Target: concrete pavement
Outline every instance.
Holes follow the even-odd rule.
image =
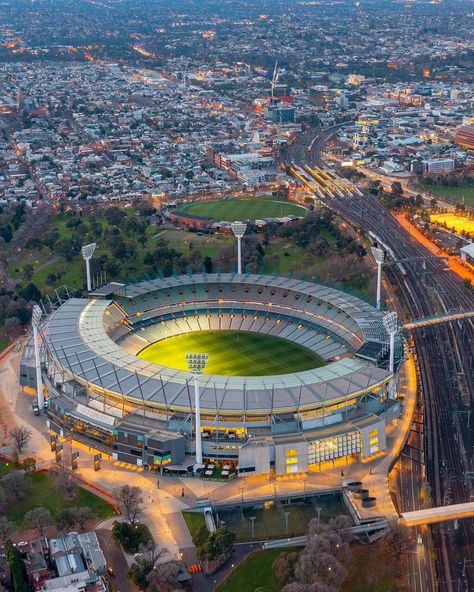
[[[157,476],[110,460],[102,460],[100,472],[95,472],[93,468],[93,450],[73,441],[72,448],[80,451],[78,474],[84,480],[112,492],[121,485],[132,484],[142,488],[145,503],[141,520],[148,525],[158,545],[167,550],[162,560],[179,557],[183,549],[192,551],[193,543],[180,512],[194,506],[197,497],[207,497],[213,502],[228,500],[249,500],[256,497],[270,498],[287,493],[296,493],[304,491],[308,494],[341,486],[343,481],[354,480],[361,481],[378,500],[374,508],[358,508],[362,517],[385,516],[395,516],[396,512],[390,495],[388,475],[405,442],[405,437],[410,428],[415,407],[416,393],[416,374],[413,361],[410,357],[402,367],[399,379],[399,391],[404,400],[402,416],[387,429],[387,452],[366,461],[350,461],[343,459],[322,465],[319,471],[300,476],[285,476],[277,479],[266,476],[247,477],[227,482],[218,482],[189,478],[159,477],[161,487],[157,488]],[[31,407],[31,396],[21,392],[17,379],[21,352],[10,354],[0,365],[0,370],[6,377],[0,388],[0,398],[11,414],[11,420],[30,427],[33,435],[27,454],[34,454],[39,464],[53,462],[44,416],[34,417]],[[180,496],[184,486],[185,496]]]

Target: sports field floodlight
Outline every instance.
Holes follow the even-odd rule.
[[[90,264],[90,260],[96,248],[96,243],[92,243],[87,245],[83,246],[81,250],[83,258],[86,262],[87,282],[87,289],[90,293],[92,289],[91,283]]]
[[[198,377],[203,372],[208,360],[208,354],[204,353],[186,353],[186,359],[189,369],[194,375],[195,405],[195,429],[196,451],[196,464],[201,465],[203,461],[202,452],[201,426],[200,417],[200,401]]]
[[[248,225],[242,222],[236,221],[231,224],[231,228],[233,232],[237,239],[238,247],[238,272],[239,276],[242,272],[241,251],[241,240],[245,233]]]
[[[389,335],[390,339],[389,366],[389,370],[392,374],[394,371],[395,337],[397,333],[398,327],[398,320],[396,312],[390,312],[383,317],[383,323],[386,330]]]
[[[38,330],[42,314],[42,309],[38,305],[34,305],[32,313],[33,338],[34,344],[35,365],[36,375],[37,404],[41,411],[44,407],[44,397],[42,385],[41,367],[39,347],[38,336]]]
[[[381,307],[381,288],[382,270],[382,266],[384,262],[385,256],[385,252],[381,249],[376,246],[371,247],[372,254],[376,260],[377,266],[377,290],[376,307],[378,311]]]

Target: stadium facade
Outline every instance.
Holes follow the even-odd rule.
[[[69,436],[125,462],[159,471],[186,471],[193,465],[195,452],[193,374],[137,358],[137,353],[150,344],[174,335],[205,330],[232,330],[256,332],[280,337],[304,346],[325,360],[326,366],[295,373],[285,373],[285,360],[281,359],[282,373],[270,376],[230,376],[203,374],[200,378],[201,432],[204,458],[234,463],[239,474],[300,473],[320,467],[322,463],[344,457],[368,458],[386,449],[385,426],[399,416],[400,406],[393,391],[393,375],[387,370],[388,337],[383,326],[383,313],[356,297],[324,286],[289,278],[247,274],[204,274],[162,278],[130,285],[110,284],[84,298],[71,298],[50,314],[43,325],[41,354],[44,385],[48,393],[48,426],[52,433]],[[26,355],[20,371],[22,384],[34,385],[34,368]],[[397,339],[397,364],[402,354],[401,342]]]

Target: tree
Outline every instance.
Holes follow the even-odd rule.
[[[12,339],[18,338],[21,333],[21,324],[19,320],[15,315],[6,319],[4,325],[5,334]]]
[[[116,490],[116,498],[119,504],[126,514],[127,518],[132,525],[137,522],[137,517],[142,508],[143,501],[142,492],[139,487],[125,485]]]
[[[76,508],[66,508],[59,511],[56,516],[56,525],[59,530],[64,531],[68,531],[74,529],[76,525],[76,516],[75,512]]]
[[[148,577],[148,592],[172,592],[182,589],[179,580],[179,575],[181,571],[181,566],[179,561],[175,560],[158,564],[150,573]]]
[[[403,197],[403,189],[401,183],[398,181],[396,181],[391,184],[391,193],[393,198],[399,198]]]
[[[276,580],[282,586],[291,582],[295,576],[295,565],[299,556],[299,552],[282,552],[272,564],[272,570]]]
[[[333,519],[327,523],[321,523],[314,519],[310,521],[309,526],[307,543],[294,565],[293,570],[295,581],[285,585],[281,592],[338,592],[347,575],[346,565],[350,562],[351,558],[349,543],[349,536],[347,528],[351,523],[345,515]],[[281,574],[283,578],[288,574],[284,560],[276,568],[282,568]]]
[[[121,544],[124,550],[128,553],[136,553],[142,549],[148,548],[148,547],[153,541],[150,531],[145,525],[141,524],[132,525],[128,522],[122,521],[114,521],[112,529],[112,535],[114,539]]]
[[[402,555],[407,553],[412,547],[412,541],[410,532],[408,528],[396,519],[390,521],[384,537],[383,536],[382,543],[384,554],[393,562],[394,573],[399,577],[401,573],[401,569]]]
[[[14,592],[29,592],[30,588],[26,574],[25,566],[23,562],[19,551],[13,545],[12,540],[7,540],[5,544],[5,552],[11,579],[12,585]]]
[[[148,576],[155,566],[159,558],[166,552],[157,548],[154,541],[150,541],[147,545],[140,545],[139,554],[135,561],[132,565],[127,575],[135,584],[140,589],[146,589],[148,585]]]
[[[67,496],[72,497],[76,494],[76,483],[73,476],[71,471],[66,464],[61,462],[56,465],[56,472],[55,487],[60,491],[64,492]]]
[[[23,268],[23,275],[25,280],[29,282],[32,279],[34,271],[34,266],[30,263],[26,263]]]
[[[18,452],[21,453],[23,449],[27,446],[32,436],[32,432],[25,426],[21,426],[19,427],[15,427],[10,430],[10,435],[14,441],[14,444]]]
[[[11,532],[13,532],[14,528],[14,523],[9,520],[6,516],[0,516],[0,541],[3,545]]]
[[[52,516],[49,510],[41,506],[35,508],[31,510],[26,513],[24,519],[25,525],[36,528],[40,531],[41,537],[43,534],[44,527],[50,525],[52,522]]]
[[[36,459],[33,457],[28,457],[23,460],[21,467],[24,471],[28,473],[34,471],[36,467]]]
[[[97,516],[92,510],[91,508],[87,506],[76,508],[74,514],[75,520],[82,531],[87,523],[96,520]]]
[[[150,573],[153,569],[153,565],[146,558],[138,557],[131,566],[126,576],[141,590],[147,589],[148,585],[148,577]]]
[[[2,483],[8,496],[14,500],[24,499],[31,491],[31,480],[21,471],[13,471],[2,478]]]

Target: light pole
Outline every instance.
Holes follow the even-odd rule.
[[[238,249],[238,273],[240,276],[242,272],[241,251],[241,240],[247,228],[247,224],[240,222],[236,221],[231,224],[231,228],[233,232],[237,239]]]
[[[249,519],[251,522],[252,536],[252,540],[254,537],[254,525],[256,518],[256,516],[250,516]]]
[[[377,265],[377,288],[376,307],[379,311],[381,307],[381,287],[382,271],[382,267],[385,257],[385,252],[381,249],[376,246],[371,247],[371,251],[376,261]]]
[[[285,535],[287,539],[288,537],[288,521],[290,513],[289,511],[285,512],[284,511],[285,523]]]
[[[96,248],[96,243],[92,243],[87,245],[83,246],[81,250],[83,258],[86,262],[87,284],[87,289],[90,293],[92,289],[91,283],[90,260]]]
[[[200,419],[200,402],[198,378],[200,374],[202,374],[208,360],[208,354],[204,353],[186,353],[186,359],[189,369],[193,372],[194,378],[195,402],[195,430],[196,452],[196,464],[201,465],[203,461],[202,452],[201,426]]]
[[[392,374],[394,371],[394,366],[395,344],[395,338],[397,331],[398,323],[397,312],[390,312],[383,317],[383,323],[386,330],[389,335],[390,339],[389,364],[389,370]]]
[[[42,314],[42,310],[38,305],[34,305],[32,313],[33,338],[34,344],[35,363],[36,375],[37,404],[41,411],[44,407],[44,397],[42,385],[41,366],[38,337],[38,329]]]

